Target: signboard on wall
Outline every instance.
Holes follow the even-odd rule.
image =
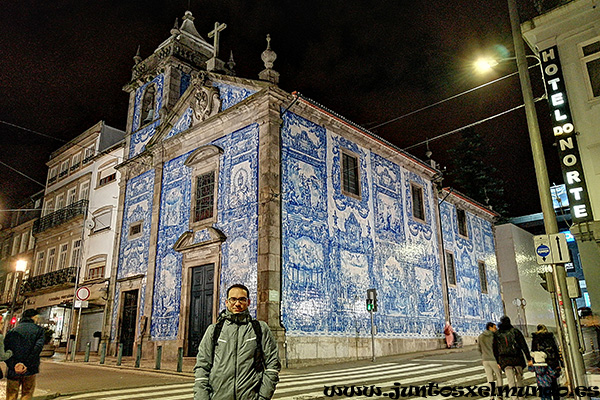
[[[576,139],[577,134],[572,117],[561,67],[557,46],[553,46],[539,52],[544,74],[552,122],[553,133],[557,141],[557,147],[573,221],[577,223],[593,220],[593,216]]]

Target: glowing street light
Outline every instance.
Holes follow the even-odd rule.
[[[14,309],[16,302],[17,297],[18,297],[21,285],[23,275],[27,268],[27,261],[21,259],[16,262],[15,270],[17,275],[17,283],[15,287],[15,292],[14,292],[11,304],[9,316],[8,316],[7,320],[12,323],[14,316]]]

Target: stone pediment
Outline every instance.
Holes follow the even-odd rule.
[[[205,228],[195,232],[191,231],[184,232],[175,243],[173,247],[174,251],[183,252],[189,250],[206,246],[212,244],[225,242],[226,238],[225,234],[217,228],[211,227]]]

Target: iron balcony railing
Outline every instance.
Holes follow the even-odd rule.
[[[22,294],[43,291],[46,289],[60,286],[65,287],[71,287],[75,284],[77,269],[76,267],[69,267],[41,275],[30,277],[23,283]]]
[[[58,210],[39,219],[34,223],[33,230],[34,234],[42,232],[46,230],[62,224],[78,216],[86,214],[88,206],[88,200],[80,200],[64,208]]]

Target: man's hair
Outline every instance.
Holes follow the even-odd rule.
[[[495,323],[492,322],[488,322],[486,325],[486,330],[491,330],[489,329],[495,326]]]
[[[23,314],[23,318],[27,318],[30,319],[37,315],[39,315],[39,311],[36,309],[26,309]]]
[[[232,289],[237,288],[241,289],[246,291],[247,295],[247,297],[251,297],[249,295],[249,290],[245,285],[241,284],[233,284],[228,288],[226,294],[228,295],[225,297],[229,298],[229,293]]]

